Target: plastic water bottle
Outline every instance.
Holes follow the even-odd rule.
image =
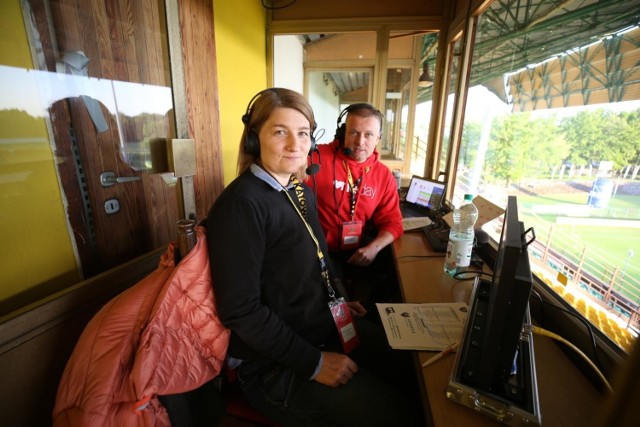
[[[474,197],[470,194],[465,194],[463,203],[458,208],[454,209],[453,216],[453,226],[450,231],[444,266],[444,271],[448,274],[453,276],[457,272],[460,267],[469,267],[475,234],[474,227],[478,217],[478,210],[472,201]]]

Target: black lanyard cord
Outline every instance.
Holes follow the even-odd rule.
[[[318,241],[313,231],[306,218],[306,203],[304,195],[304,189],[294,174],[291,179],[292,184],[293,183],[295,192],[301,207],[300,210],[286,189],[283,190],[292,205],[305,225],[309,234],[316,245],[317,254],[320,265],[322,278],[327,288],[329,296],[332,300],[335,300],[335,292],[330,281],[328,269],[325,258]]]
[[[358,197],[358,192],[363,180],[364,175],[366,175],[370,169],[369,165],[365,168],[363,174],[354,182],[350,167],[343,161],[344,168],[346,170],[350,193],[350,200],[351,202],[350,207],[350,211],[351,221],[355,220],[355,214]]]

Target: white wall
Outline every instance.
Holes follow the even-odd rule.
[[[332,87],[325,84],[322,79],[322,72],[309,72],[305,90],[304,69],[304,49],[296,36],[292,35],[274,36],[274,63],[273,72],[274,86],[287,88],[305,94],[313,109],[317,125],[316,137],[318,143],[327,143],[333,140],[335,133],[338,116],[340,112],[338,97],[334,95]],[[324,128],[324,134],[321,133]]]
[[[274,87],[278,87],[287,88],[302,93],[304,92],[303,47],[295,35],[282,35],[274,37],[274,68],[273,73]]]
[[[322,78],[322,72],[318,71],[313,71],[308,73],[307,89],[307,98],[312,106],[318,127],[317,140],[318,143],[326,143],[331,142],[334,138],[339,112],[339,101],[338,96],[333,94],[333,90],[331,86],[326,86]],[[320,136],[321,129],[324,129],[324,135]]]

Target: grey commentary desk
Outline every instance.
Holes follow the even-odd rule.
[[[543,426],[575,426],[592,425],[605,399],[563,353],[555,342],[549,338],[536,335],[534,341],[541,417]],[[459,301],[469,302],[473,285],[473,281],[457,281],[443,273],[443,255],[432,251],[423,234],[418,232],[407,232],[393,243],[397,272],[404,301],[412,303],[433,303]],[[421,364],[437,353],[431,352],[415,351],[416,368],[419,379],[426,419],[429,426],[465,427],[472,426],[497,426],[504,425],[472,410],[448,400],[445,393],[454,362],[455,355],[447,356],[424,369]]]

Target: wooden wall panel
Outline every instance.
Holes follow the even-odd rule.
[[[196,160],[197,174],[194,178],[194,185],[196,201],[196,215],[198,220],[204,219],[211,205],[224,188],[222,164],[222,149],[220,138],[219,102],[218,98],[216,64],[216,54],[213,21],[213,3],[209,0],[179,1],[181,29],[183,64],[189,126],[189,137],[196,141]]]
[[[109,128],[101,132],[96,129],[81,98],[70,92],[70,97],[57,101],[51,107],[51,121],[57,152],[64,154],[57,166],[68,203],[67,212],[85,277],[91,276],[165,244],[176,237],[175,223],[179,219],[176,186],[166,185],[160,177],[151,175],[146,169],[144,147],[149,138],[172,138],[176,136],[172,113],[133,113],[129,118],[125,103],[120,104],[121,114],[117,117],[103,105],[99,106]],[[42,35],[46,71],[56,72],[56,62],[68,52],[82,51],[88,60],[86,75],[118,85],[123,82],[171,88],[166,21],[163,0],[109,0],[98,2],[91,0],[31,0],[38,31]],[[140,177],[141,181],[123,183],[104,188],[100,183],[100,173],[108,171],[119,177]],[[105,213],[105,202],[116,198],[121,210],[115,214]],[[87,201],[87,209],[82,205],[83,196]]]
[[[102,306],[116,295],[137,282],[156,268],[164,248],[131,261],[95,278],[82,282],[32,306],[5,318],[0,318],[0,365],[3,375],[0,390],[0,425],[18,427],[50,426],[58,385],[68,359],[74,348],[78,338],[91,318]]]

